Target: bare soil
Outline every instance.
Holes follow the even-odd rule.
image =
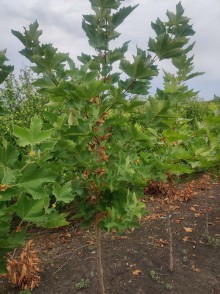
[[[149,212],[142,220],[140,228],[128,231],[121,235],[102,233],[102,254],[106,294],[142,294],[162,294],[166,293],[185,294],[220,294],[220,185],[216,182],[210,187],[199,187],[186,200],[180,199],[172,200],[171,207],[171,214],[168,216],[167,199],[162,199],[160,195],[143,199],[147,205]],[[99,288],[96,264],[96,245],[94,229],[84,230],[76,223],[66,228],[54,230],[35,230],[32,238],[38,251],[39,256],[42,262],[41,285],[31,292],[35,294],[99,294]],[[169,271],[169,240],[167,224],[167,217],[170,217],[173,236],[173,246],[174,272]],[[0,282],[0,294],[6,294],[19,293],[19,289],[13,288],[4,277]],[[208,236],[205,236],[207,220],[208,222]],[[180,185],[179,189],[184,191],[184,187]]]

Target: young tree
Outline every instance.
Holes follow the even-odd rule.
[[[122,7],[123,0],[90,0],[93,13],[83,16],[83,26],[90,44],[95,50],[94,55],[81,54],[78,58],[81,64],[78,68],[68,54],[61,53],[50,44],[41,44],[39,38],[42,33],[37,22],[32,23],[23,33],[13,30],[12,33],[23,43],[24,49],[20,52],[34,64],[33,69],[39,78],[33,83],[48,100],[49,111],[39,116],[32,117],[29,128],[22,126],[14,125],[13,133],[18,139],[19,148],[26,147],[18,159],[18,153],[14,152],[13,161],[7,162],[5,158],[9,151],[8,143],[2,142],[2,158],[1,191],[4,207],[4,214],[12,217],[15,213],[21,220],[20,227],[24,221],[28,221],[44,227],[55,227],[69,224],[66,220],[67,214],[59,213],[59,204],[68,205],[74,203],[77,213],[68,215],[68,222],[73,218],[79,218],[87,225],[93,224],[96,229],[101,293],[105,292],[101,264],[100,228],[121,231],[138,225],[141,217],[145,211],[145,205],[140,201],[146,181],[154,177],[154,170],[158,171],[161,165],[164,169],[158,176],[165,178],[170,170],[174,173],[187,171],[187,167],[180,164],[184,154],[182,150],[176,155],[179,165],[171,158],[175,140],[185,140],[184,122],[178,119],[176,104],[178,98],[189,94],[188,90],[180,83],[193,76],[188,68],[192,61],[185,56],[193,47],[188,44],[189,38],[194,33],[188,19],[183,15],[184,11],[180,2],[176,7],[176,13],[167,12],[168,22],[163,22],[158,19],[152,26],[156,33],[156,39],[149,38],[149,50],[138,49],[132,60],[126,58],[129,41],[114,49],[110,45],[119,35],[116,29],[137,6]],[[157,60],[169,59],[177,64],[178,77],[165,75],[167,82],[164,90],[159,90],[156,98],[137,100],[137,96],[147,97],[151,79],[159,74],[155,61]],[[142,107],[146,110],[137,118],[137,110]],[[113,65],[119,61],[119,70],[115,73]],[[155,155],[155,149],[162,146],[159,152],[160,156]],[[176,138],[179,126],[181,129],[180,134],[181,138]],[[175,130],[168,131],[175,122]],[[169,161],[169,169],[164,167]],[[0,222],[0,228],[5,225]],[[185,58],[181,62],[181,55]],[[160,163],[161,157],[165,161]],[[9,177],[5,177],[6,170]],[[162,156],[164,149],[166,153]],[[148,52],[153,52],[153,56]]]

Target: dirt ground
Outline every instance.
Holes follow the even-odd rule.
[[[177,197],[171,201],[171,211],[168,215],[168,206],[166,197],[159,195],[143,199],[148,208],[149,212],[142,220],[140,228],[128,231],[121,235],[102,233],[102,251],[105,285],[107,294],[162,294],[166,293],[181,294],[220,294],[220,186],[217,182],[210,186],[198,185],[194,183],[187,186],[187,191],[181,184],[178,188],[183,198]],[[78,224],[73,224],[69,227],[56,230],[36,231],[32,238],[38,251],[38,255],[42,261],[43,272],[41,274],[41,286],[35,289],[30,293],[39,294],[99,294],[99,288],[96,265],[96,244],[93,229],[87,230],[80,228]],[[174,272],[169,271],[169,238],[167,220],[170,216],[173,239]],[[0,294],[11,294],[19,293],[18,289],[13,288],[5,279],[0,279]],[[205,235],[207,221],[209,236]]]

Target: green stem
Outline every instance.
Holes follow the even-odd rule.
[[[20,172],[21,172],[32,162],[29,161],[21,168]]]

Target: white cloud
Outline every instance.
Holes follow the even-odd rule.
[[[33,0],[29,1],[25,0],[1,0],[0,18],[3,24],[0,28],[0,49],[8,48],[7,55],[11,62],[17,69],[28,63],[17,53],[22,47],[20,43],[10,32],[11,29],[23,31],[23,26],[27,26],[37,19],[43,32],[42,42],[50,42],[62,52],[69,52],[74,59],[82,52],[90,52],[86,36],[81,27],[82,15],[90,12],[90,5],[89,0],[74,1],[72,0]],[[192,40],[196,40],[196,44],[194,49],[195,57],[195,69],[199,71],[205,71],[207,75],[195,78],[190,85],[197,90],[201,89],[201,96],[205,98],[212,99],[214,94],[220,95],[220,63],[218,49],[220,46],[220,7],[219,0],[212,0],[208,1],[204,0],[197,1],[187,0],[180,1],[185,9],[185,14],[190,17],[195,29],[196,33]],[[121,43],[131,39],[130,49],[131,53],[135,51],[136,45],[146,50],[149,37],[155,36],[151,26],[151,21],[155,21],[157,17],[166,20],[166,10],[174,11],[178,1],[170,0],[125,0],[124,4],[131,5],[140,4],[136,9],[124,22],[118,30],[122,33],[118,41]]]

